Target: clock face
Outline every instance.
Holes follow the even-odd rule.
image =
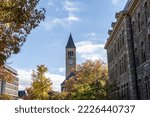
[[[71,58],[69,61],[70,66],[71,65],[73,64],[73,60]]]

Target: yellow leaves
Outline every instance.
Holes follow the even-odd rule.
[[[77,69],[75,73],[76,75],[68,80],[66,83],[66,88],[68,92],[66,92],[66,98],[71,99],[81,99],[85,100],[94,99],[107,99],[107,89],[108,75],[107,65],[101,61],[99,60],[94,61],[88,60],[84,63],[81,63],[83,64],[77,66]]]
[[[9,100],[13,99],[13,97],[7,94],[2,94],[4,95],[0,95],[0,100]]]
[[[81,82],[85,82],[83,83],[88,82],[91,83],[89,82],[93,82],[97,79],[98,80],[104,79],[107,79],[107,67],[103,62],[99,60],[93,61],[88,60],[84,63],[81,63],[83,64],[77,66],[77,73],[76,75],[77,79]]]
[[[11,74],[13,73],[11,73],[4,68],[4,66],[0,66],[0,80],[2,80],[8,82],[13,82],[14,76]]]
[[[48,99],[49,95],[48,96],[48,92],[52,90],[52,83],[49,78],[46,77],[45,74],[48,70],[46,66],[45,68],[45,65],[41,65],[37,66],[37,71],[33,71],[32,75],[32,79],[33,81],[31,85],[32,93],[34,99],[42,99],[40,100],[44,99]]]

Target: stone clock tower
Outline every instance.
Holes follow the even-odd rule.
[[[68,42],[66,46],[66,79],[70,73],[74,72],[74,71],[76,68],[76,48],[71,34],[70,34]]]
[[[75,75],[74,71],[76,70],[76,48],[71,34],[70,34],[66,47],[66,76],[65,80],[61,83],[61,92],[65,92],[69,90],[66,88],[66,81],[69,80],[72,76],[76,76]]]

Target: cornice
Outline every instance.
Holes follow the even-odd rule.
[[[133,12],[134,13],[138,6],[140,2],[140,0],[133,0],[130,5],[127,11],[122,11],[119,13],[119,17],[117,14],[117,21],[114,27],[113,28],[112,32],[107,40],[107,41],[104,48],[107,49],[109,45],[110,45],[114,38],[114,37],[117,33],[120,27],[123,20],[126,16],[132,16]]]

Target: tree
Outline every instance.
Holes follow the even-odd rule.
[[[12,100],[13,98],[13,97],[7,94],[3,94],[1,95],[0,96],[0,100]]]
[[[10,71],[6,69],[4,65],[1,65],[0,68],[0,77],[1,85],[0,83],[1,87],[2,89],[2,87],[5,82],[12,83],[14,81],[14,77]]]
[[[37,9],[37,6],[39,2],[39,0],[1,0],[0,3],[0,66],[4,64],[5,63],[7,58],[8,58],[13,54],[18,54],[22,46],[26,40],[28,34],[30,34],[31,30],[38,26],[41,21],[45,19],[45,10],[43,9]]]
[[[59,92],[57,92],[52,90],[48,92],[49,96],[49,100],[63,100],[64,98],[64,96]]]
[[[10,72],[6,70],[4,66],[0,66],[0,80],[3,82],[7,81],[8,82],[13,82],[14,77],[13,76]]]
[[[89,60],[88,59],[85,63],[81,63],[83,64],[77,66],[77,69],[75,73],[76,75],[66,82],[66,87],[68,92],[65,92],[67,99],[76,99],[80,100],[80,99],[84,100],[97,99],[108,99],[109,96],[108,91],[109,93],[108,87],[110,87],[110,84],[108,80],[108,76],[107,65],[103,62],[100,60],[93,61]]]
[[[48,70],[47,67],[43,66],[45,65],[39,65],[41,66],[37,66],[37,71],[33,71],[32,76],[32,83],[30,88],[29,88],[28,92],[30,92],[29,96],[30,95],[33,99],[40,99],[38,100],[48,99],[49,97],[48,92],[52,90],[52,83],[49,78],[46,77],[45,74]]]

